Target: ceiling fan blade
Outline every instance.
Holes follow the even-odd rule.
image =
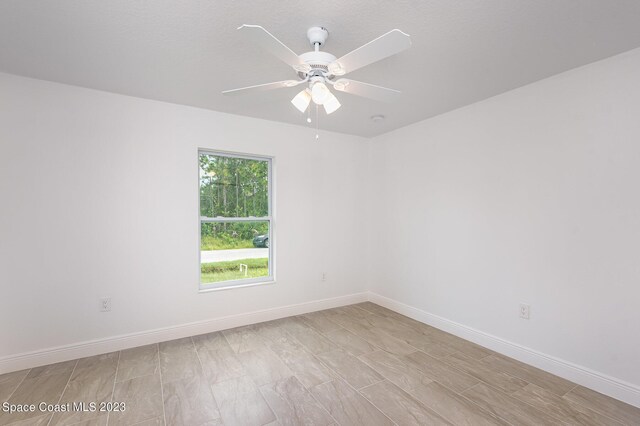
[[[281,81],[239,88],[228,90],[223,91],[222,94],[227,95],[238,95],[251,94],[257,92],[270,90],[282,88],[292,87],[296,86],[305,82],[305,80],[284,80],[286,81]]]
[[[264,28],[258,25],[251,25],[245,24],[237,28],[248,35],[252,41],[287,64],[297,69],[306,65],[299,57],[299,56]]]
[[[385,102],[391,102],[397,99],[401,93],[400,91],[354,80],[346,79],[342,78],[334,82],[333,86],[336,90],[354,95],[373,99]]]
[[[329,70],[338,75],[343,75],[403,51],[411,46],[411,40],[409,35],[398,29],[395,29],[348,53],[329,65]]]

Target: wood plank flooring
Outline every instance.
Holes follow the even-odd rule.
[[[125,404],[125,410],[108,412],[90,411],[12,413],[0,412],[0,425],[101,425],[185,425],[189,426],[238,425],[584,425],[640,425],[640,409],[628,405],[371,303],[367,302],[258,324],[0,375],[0,403],[23,404],[45,402],[49,404],[117,402]]]

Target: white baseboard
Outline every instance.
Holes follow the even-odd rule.
[[[370,292],[369,297],[370,301],[421,322],[445,331],[505,355],[541,369],[601,393],[635,406],[640,408],[640,387],[635,385],[562,359],[557,358],[459,323],[447,319],[383,296]]]
[[[125,349],[257,323],[300,314],[362,302],[368,300],[419,321],[445,331],[579,384],[640,408],[640,387],[624,381],[573,363],[554,357],[459,323],[455,322],[372,292],[365,292],[273,308],[140,332],[87,341],[0,358],[0,374]]]
[[[228,316],[163,328],[93,340],[4,357],[0,359],[0,374],[60,362],[156,343],[191,336],[257,323],[310,312],[363,302],[368,300],[368,293],[365,292],[285,306]]]

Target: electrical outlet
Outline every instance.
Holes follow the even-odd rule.
[[[526,304],[520,304],[520,318],[529,320],[530,318],[530,305]]]
[[[323,272],[322,275],[321,281],[326,281],[327,277],[327,273],[325,272]]]
[[[100,298],[100,311],[103,312],[107,312],[111,311],[111,298],[109,297],[102,297],[104,298]]]

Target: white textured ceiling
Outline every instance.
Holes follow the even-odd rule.
[[[305,119],[288,101],[299,89],[291,88],[250,97],[224,97],[220,90],[292,78],[294,74],[288,66],[249,43],[235,28],[244,23],[262,25],[298,53],[310,50],[305,34],[308,26],[323,25],[331,32],[325,49],[338,57],[396,27],[412,36],[413,48],[348,75],[352,78],[404,91],[398,103],[386,104],[338,93],[343,107],[331,116],[320,114],[320,128],[370,137],[463,106],[566,70],[640,46],[640,0],[455,0],[391,1],[362,0],[286,1],[158,0],[0,0],[0,71],[124,94],[302,125]],[[376,114],[386,115],[386,120],[375,124],[369,118]]]

